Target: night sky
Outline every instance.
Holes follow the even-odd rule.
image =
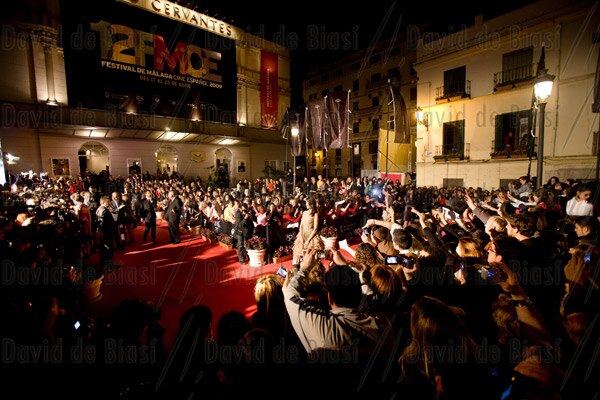
[[[391,1],[365,2],[363,7],[352,7],[348,2],[338,2],[306,0],[299,2],[241,2],[234,5],[228,2],[211,0],[195,1],[184,0],[179,3],[183,5],[189,4],[198,11],[229,22],[238,27],[290,48],[292,61],[291,67],[293,95],[292,106],[301,104],[301,82],[307,72],[358,50],[368,48],[370,44],[391,37],[396,30],[401,34],[415,26],[424,27],[429,31],[443,32],[459,30],[463,24],[472,25],[474,16],[482,13],[485,20],[532,2],[532,0],[509,0],[501,2],[480,2],[473,6],[458,2],[409,2]],[[269,16],[276,14],[276,19]],[[365,6],[372,3],[372,7]]]

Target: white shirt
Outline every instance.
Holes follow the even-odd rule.
[[[570,216],[593,216],[593,205],[586,201],[588,200],[577,201],[576,197],[574,197],[568,201],[566,207],[566,214]]]

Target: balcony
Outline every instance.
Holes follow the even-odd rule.
[[[471,80],[466,80],[464,86],[459,84],[453,84],[453,83],[436,88],[436,100],[435,98],[437,104],[455,101],[465,98],[470,98],[471,94]]]
[[[532,158],[537,157],[537,154],[532,147],[533,147],[535,141],[531,137],[531,141],[522,143],[518,145],[518,146],[511,150],[503,149],[497,147],[495,141],[492,141],[491,144],[490,159],[521,159],[528,158],[530,153],[531,153]]]
[[[533,72],[535,69],[535,64],[530,64],[494,73],[494,91],[513,88],[531,83],[534,77]]]
[[[446,145],[439,145],[435,146],[434,162],[458,161],[463,160],[468,160],[470,157],[470,143],[464,143],[463,149],[459,148],[462,146]]]

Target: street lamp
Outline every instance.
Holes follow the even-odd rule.
[[[292,195],[294,195],[294,193],[296,185],[296,152],[294,148],[294,144],[297,143],[299,132],[298,123],[298,119],[296,119],[296,121],[292,127],[291,130],[292,140],[292,144],[293,166],[293,180]]]
[[[534,89],[536,100],[540,108],[540,117],[538,141],[537,170],[536,189],[540,188],[542,183],[543,169],[543,154],[544,138],[545,116],[545,109],[546,103],[552,92],[554,76],[547,73],[547,69],[542,69],[535,78]]]

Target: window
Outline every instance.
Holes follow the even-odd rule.
[[[400,70],[396,67],[389,69],[387,74],[388,78],[397,77],[400,75],[399,71]]]
[[[353,101],[352,111],[358,111],[359,109],[359,103],[360,102],[356,101],[354,103]]]
[[[414,88],[410,88],[410,101],[417,101],[417,87],[412,87]]]
[[[416,76],[417,74],[417,72],[414,67],[415,66],[415,62],[412,62],[410,66],[410,75],[412,76]]]
[[[381,73],[371,74],[371,83],[375,83],[381,81]]]
[[[353,125],[353,131],[351,131],[355,134],[358,134],[360,130],[360,123],[358,122],[354,122]]]
[[[372,98],[372,106],[374,107],[379,106],[379,96],[378,98],[377,96]]]
[[[495,85],[499,86],[517,82],[530,79],[533,75],[533,52],[532,48],[526,48],[503,55],[502,70],[501,74],[496,79]]]
[[[394,127],[395,121],[395,117],[393,114],[389,114],[388,117],[387,126],[390,130],[394,130],[396,128]]]
[[[352,90],[355,91],[359,91],[359,80],[357,79],[358,80],[354,80],[352,84]]]
[[[341,155],[341,149],[335,149],[335,156],[337,157],[341,157],[342,153]]]
[[[442,154],[446,155],[451,154],[457,154],[464,155],[464,120],[460,120],[443,124],[443,143]]]
[[[381,60],[381,54],[377,54],[372,56],[369,58],[369,63],[371,64],[375,64],[380,62]]]
[[[513,151],[519,150],[529,155],[534,149],[534,138],[530,135],[531,125],[531,110],[524,110],[511,113],[502,114],[496,116],[495,125],[495,137],[493,151],[507,150],[507,145]],[[508,132],[512,131],[512,137]]]
[[[350,66],[350,70],[352,71],[356,71],[360,69],[360,63],[356,62],[358,63],[355,63]]]
[[[268,171],[266,172],[271,173],[277,170],[277,160],[265,160],[265,171]]]
[[[375,118],[372,121],[372,127],[373,131],[378,131],[379,129],[379,119]]]
[[[323,96],[321,97],[326,97],[328,95],[329,91],[328,89],[324,89],[321,94]]]
[[[374,140],[376,141],[371,141],[370,140],[368,150],[369,148],[369,154],[377,154],[378,150],[378,141]]]
[[[343,87],[342,85],[338,85],[334,87],[334,92],[339,92],[343,91]]]
[[[454,69],[445,71],[444,73],[444,77],[443,96],[440,97],[446,98],[458,96],[464,96],[466,92],[465,90],[466,78],[466,67],[462,66]]]
[[[315,100],[316,100],[317,96],[317,94],[315,93],[311,94],[310,94],[308,98],[310,100],[308,101]]]

